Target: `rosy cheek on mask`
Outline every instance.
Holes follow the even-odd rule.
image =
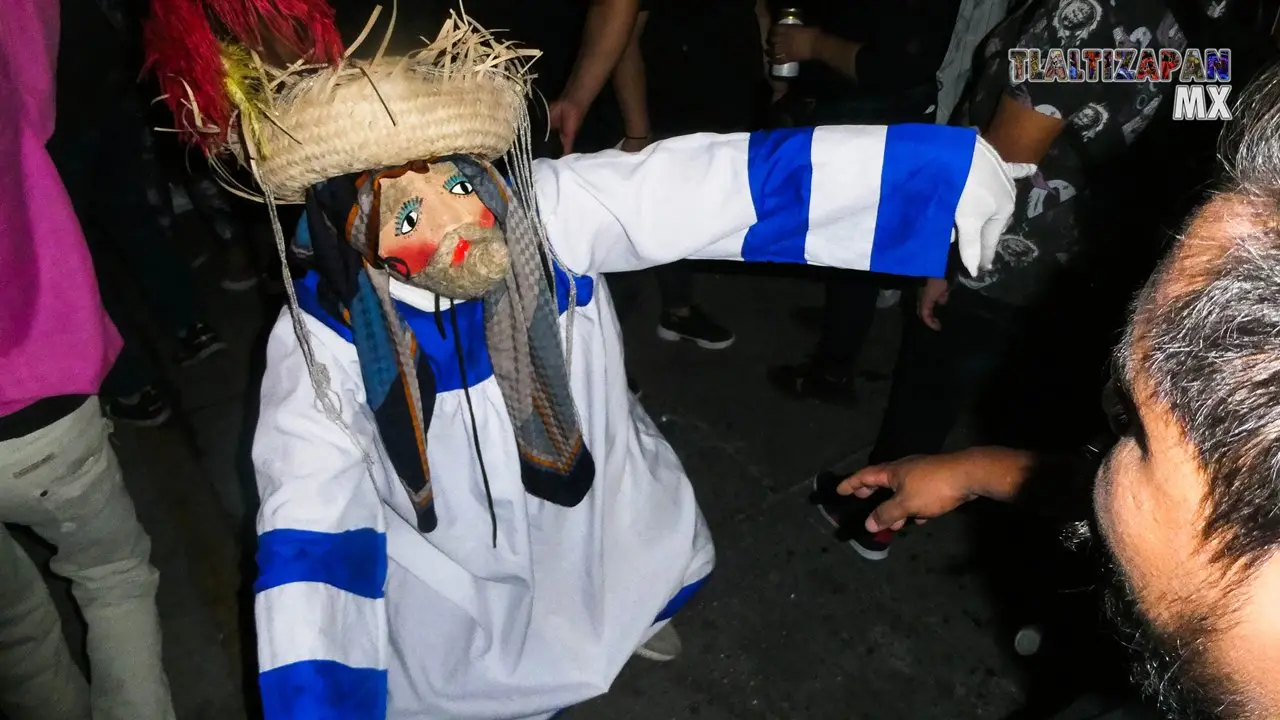
[[[384,248],[383,257],[394,257],[403,260],[408,269],[406,274],[413,275],[425,269],[438,249],[438,243],[418,242],[408,241],[390,248]]]
[[[482,211],[478,218],[477,224],[482,228],[488,229],[493,227],[496,223],[496,218],[492,211],[487,208],[482,208]]]

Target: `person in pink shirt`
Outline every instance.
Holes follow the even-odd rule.
[[[26,525],[56,547],[51,569],[68,579],[88,626],[87,645],[93,680],[90,688],[73,661],[63,638],[60,621],[39,570],[2,525],[0,539],[0,713],[14,720],[165,720],[174,717],[168,684],[161,661],[160,628],[155,599],[159,575],[149,561],[150,541],[137,520],[96,395],[120,348],[120,339],[102,306],[92,262],[72,205],[45,146],[54,129],[56,60],[59,32],[59,0],[0,0],[0,85],[10,90],[0,96],[0,183],[0,265],[6,275],[0,285],[0,522]]]

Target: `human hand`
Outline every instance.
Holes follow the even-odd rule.
[[[804,62],[814,59],[822,32],[819,28],[794,25],[775,25],[770,32],[770,43],[772,47],[772,58],[775,63],[782,64],[790,62]]]
[[[568,99],[562,98],[551,103],[548,108],[548,122],[551,130],[557,132],[561,141],[563,154],[567,155],[572,153],[576,137],[581,128],[587,109]]]
[[[936,331],[941,329],[941,323],[936,314],[938,306],[945,305],[949,298],[949,284],[947,280],[936,278],[928,278],[925,283],[919,295],[917,308],[920,319],[930,328]]]
[[[976,141],[968,177],[956,208],[953,239],[957,244],[961,262],[972,276],[977,277],[982,271],[990,269],[1002,233],[1010,224],[1014,211],[1017,193],[1014,180],[1033,175],[1037,167],[1032,164],[1005,162],[987,140],[979,136]]]
[[[909,457],[892,463],[864,468],[841,483],[836,490],[840,494],[866,498],[882,487],[894,491],[893,496],[878,506],[866,520],[866,529],[873,533],[887,529],[900,530],[910,518],[921,524],[928,519],[938,517],[977,497],[978,493],[970,487],[970,475],[965,460],[965,453]]]

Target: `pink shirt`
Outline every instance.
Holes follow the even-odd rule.
[[[54,129],[56,60],[59,34],[59,0],[0,0],[0,87],[7,89],[0,96],[0,416],[8,415],[40,399],[66,394],[97,394],[102,381],[122,344],[102,305],[89,252],[69,198],[45,146]]]

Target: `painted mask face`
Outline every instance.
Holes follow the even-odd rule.
[[[505,240],[494,215],[483,203],[470,183],[451,161],[419,165],[397,176],[379,179],[379,254],[390,271],[401,280],[443,296],[456,299],[472,299],[482,296],[506,274],[509,258]]]

